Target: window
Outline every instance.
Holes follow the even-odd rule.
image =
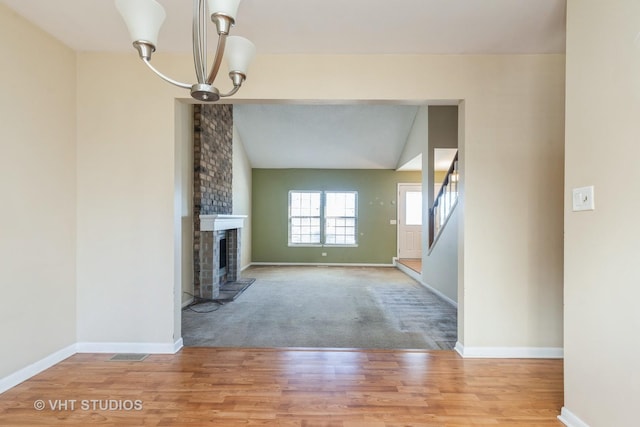
[[[289,198],[289,222],[290,226],[289,241],[290,244],[321,244],[320,230],[321,218],[321,192],[295,192],[291,191]]]
[[[405,194],[405,225],[422,225],[422,192],[414,191],[409,191],[407,190]]]
[[[346,245],[355,246],[357,242],[357,192],[351,191],[347,192],[329,191],[289,191],[289,244],[305,246],[314,245]]]
[[[356,192],[325,192],[325,244],[339,244],[356,245]]]

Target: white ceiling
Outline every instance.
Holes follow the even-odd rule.
[[[565,46],[565,0],[274,0],[244,0],[241,4],[234,34],[245,36],[254,41],[260,54],[302,53],[377,54],[401,53],[464,54],[546,53],[563,53]],[[6,4],[74,49],[82,51],[127,51],[132,49],[125,27],[115,9],[113,0],[1,0]],[[192,2],[188,0],[157,0],[167,9],[167,19],[160,33],[158,52],[191,52],[191,36]]]
[[[317,168],[390,169],[395,169],[418,110],[418,106],[382,105],[319,105],[237,104],[233,109],[234,122],[252,165],[257,168],[294,168],[298,167]]]
[[[244,0],[240,7],[237,26],[231,33],[250,38],[257,46],[258,54],[464,54],[563,53],[565,46],[565,0],[354,0]],[[234,119],[253,167],[395,168],[415,115],[416,107],[394,105],[235,105]],[[135,55],[125,26],[114,7],[113,0],[0,0],[26,18],[75,50],[90,51],[128,52]],[[159,35],[158,52],[191,52],[192,2],[187,0],[157,0],[167,9],[167,19]],[[215,46],[213,34],[210,46]]]

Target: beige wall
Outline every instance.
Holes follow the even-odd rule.
[[[0,220],[0,332],[3,341],[0,356],[0,379],[76,342],[75,254],[76,192],[75,152],[76,144],[75,100],[76,58],[74,53],[0,4],[0,57],[2,61],[0,85],[0,195],[1,199]]]
[[[488,56],[397,56],[317,56],[259,56],[237,100],[407,100],[418,103],[431,99],[465,99],[466,138],[460,142],[465,161],[465,215],[459,226],[464,230],[464,322],[466,346],[495,346],[562,347],[562,192],[558,182],[562,182],[564,119],[564,55]],[[165,342],[173,339],[173,234],[167,231],[173,228],[174,98],[186,95],[153,77],[138,61],[134,53],[126,55],[84,53],[79,55],[78,196],[79,333],[82,340]],[[191,79],[191,67],[188,56],[154,56],[157,67],[179,79]],[[397,80],[397,69],[411,70],[406,79]],[[119,307],[118,317],[114,320],[112,307]]]
[[[592,427],[618,426],[627,427],[638,425],[637,404],[640,400],[640,372],[637,367],[640,351],[640,343],[637,338],[640,330],[640,313],[636,307],[640,296],[640,274],[637,269],[640,252],[640,230],[637,219],[640,208],[640,169],[637,164],[640,150],[640,48],[632,43],[640,30],[640,3],[636,0],[620,0],[613,2],[590,0],[570,0],[568,4],[566,118],[565,240],[565,409]],[[571,188],[595,185],[595,211],[571,212]]]
[[[246,215],[249,217],[245,220],[243,229],[241,232],[241,268],[245,268],[249,266],[251,262],[251,221],[252,179],[252,169],[241,139],[235,126],[233,128],[233,173],[232,192],[233,214],[238,215]]]
[[[157,79],[139,63],[135,55],[85,54],[78,56],[78,151],[78,227],[77,232],[78,292],[78,340],[82,342],[153,343],[168,344],[179,338],[176,311],[180,301],[176,291],[181,286],[176,267],[179,230],[176,219],[179,213],[174,202],[176,177],[175,128],[175,98],[185,95]]]
[[[177,297],[181,302],[182,306],[192,301],[194,293],[194,273],[193,262],[194,250],[193,246],[194,220],[193,198],[194,154],[193,148],[194,136],[193,108],[192,104],[176,100],[175,105],[176,110],[175,119],[175,145],[176,183],[175,206],[176,212],[174,220],[179,219],[179,224],[174,225],[176,229],[180,231],[180,235],[176,237],[174,244],[179,244],[175,249],[174,256],[181,255],[175,261],[176,270],[174,273],[181,283],[181,292]]]

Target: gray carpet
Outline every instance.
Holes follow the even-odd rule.
[[[347,267],[251,267],[243,272],[242,276],[257,279],[237,299],[227,304],[208,303],[196,305],[182,312],[183,341],[186,346],[239,347],[303,347],[389,349],[451,349],[455,344],[457,333],[457,310],[395,268]]]

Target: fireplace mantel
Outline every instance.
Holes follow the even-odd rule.
[[[219,231],[243,228],[245,218],[247,218],[247,215],[233,215],[213,214],[211,215],[200,215],[200,231]]]

